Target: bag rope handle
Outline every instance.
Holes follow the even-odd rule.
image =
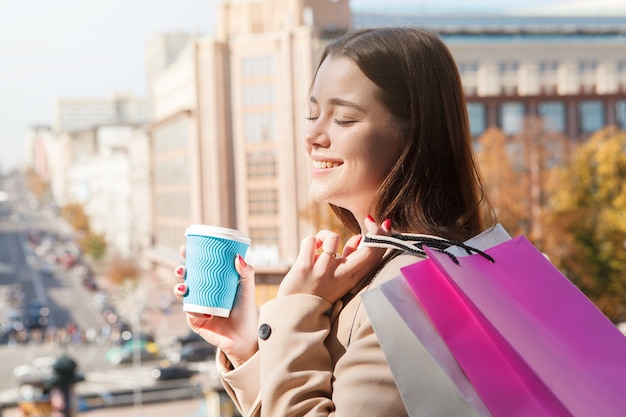
[[[455,255],[445,250],[452,246],[457,246],[465,250],[468,255],[477,254],[495,264],[495,260],[490,255],[474,247],[469,246],[463,243],[447,239],[432,235],[407,233],[405,234],[392,234],[391,236],[377,235],[373,235],[368,233],[364,237],[363,243],[365,246],[385,248],[400,249],[416,254],[422,257],[428,257],[422,246],[427,246],[432,249],[445,254],[449,256],[455,264],[459,265],[459,261]]]

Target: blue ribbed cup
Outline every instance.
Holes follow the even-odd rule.
[[[250,244],[250,239],[240,231],[213,226],[201,225],[189,225],[186,231],[186,273],[185,282],[188,287],[188,292],[183,298],[183,310],[189,312],[203,313],[223,317],[229,317],[235,298],[239,281],[239,276],[235,269],[234,262],[238,254],[244,257]]]

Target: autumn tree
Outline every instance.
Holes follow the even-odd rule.
[[[49,191],[50,187],[49,183],[41,178],[33,169],[28,169],[25,174],[27,185],[29,189],[36,197],[39,202],[42,202],[45,196]]]
[[[525,235],[538,246],[542,246],[545,235],[549,230],[546,226],[548,200],[551,193],[550,182],[551,172],[569,159],[569,141],[561,134],[545,130],[542,119],[534,117],[525,118],[524,129],[518,134],[509,138],[497,128],[490,128],[478,139],[479,149],[477,155],[487,195],[496,212],[497,220],[513,235]]]
[[[106,241],[103,235],[94,233],[90,230],[89,219],[85,212],[82,204],[76,203],[71,203],[61,208],[61,215],[75,231],[82,250],[91,256],[96,260],[102,259],[106,251]]]
[[[519,183],[519,177],[514,168],[509,155],[509,150],[507,146],[508,138],[499,128],[491,127],[478,139],[479,149],[477,157],[482,176],[486,194],[494,208],[497,221],[503,225],[511,235],[526,234],[526,199],[524,189]]]
[[[580,289],[611,319],[617,321],[626,321],[626,136],[626,132],[610,127],[596,133],[578,149],[570,166],[561,170],[554,180],[558,186],[551,198],[551,226],[555,233],[551,235],[548,243],[550,257]]]
[[[71,226],[73,230],[79,234],[86,235],[89,231],[89,220],[85,212],[82,204],[76,203],[70,203],[61,208],[61,215],[64,220]]]

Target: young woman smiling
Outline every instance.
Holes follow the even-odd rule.
[[[186,313],[191,328],[219,349],[217,361],[222,382],[243,416],[377,416],[384,417],[408,415],[367,314],[360,304],[359,293],[399,275],[400,268],[420,259],[400,251],[358,246],[364,233],[389,235],[392,231],[431,234],[461,242],[481,232],[482,191],[472,149],[464,96],[456,65],[446,46],[435,34],[416,28],[382,28],[353,31],[327,45],[311,86],[304,146],[311,159],[311,197],[330,204],[347,229],[355,233],[339,255],[339,234],[327,230],[303,239],[297,260],[280,285],[277,298],[256,309],[253,267],[240,258],[234,261],[242,280],[239,297],[229,319]],[[445,409],[425,410],[425,415],[448,416]],[[184,283],[174,289],[179,298],[187,291]],[[176,275],[182,283],[184,268],[178,267]]]

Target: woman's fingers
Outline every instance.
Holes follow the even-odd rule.
[[[340,236],[336,233],[332,232],[328,230],[322,230],[317,233],[315,237],[319,243],[317,244],[321,247],[322,253],[332,254],[337,253],[340,243]]]

